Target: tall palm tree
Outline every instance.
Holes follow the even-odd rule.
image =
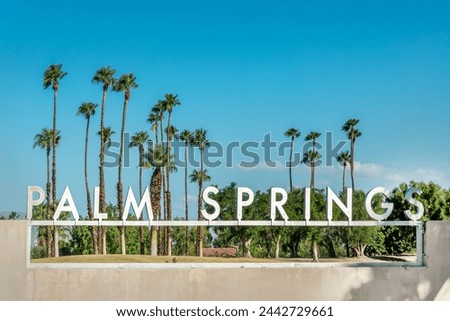
[[[352,185],[352,189],[354,192],[355,188],[354,177],[354,162],[355,146],[356,138],[360,137],[362,134],[355,126],[359,123],[359,119],[348,119],[342,128],[342,131],[346,132],[347,136],[351,143],[351,147],[350,154],[351,158],[350,161],[350,169]]]
[[[310,187],[313,191],[314,187],[315,166],[315,162],[321,158],[321,156],[319,152],[315,150],[310,150],[306,153],[305,153],[302,161],[303,163],[308,165],[311,169],[310,186]]]
[[[135,89],[138,88],[138,84],[135,82],[136,78],[132,73],[122,75],[118,80],[114,82],[113,86],[113,90],[117,92],[124,92],[124,100],[122,118],[122,123],[120,137],[120,146],[119,157],[118,172],[117,195],[118,213],[122,216],[123,206],[123,197],[122,174],[122,168],[124,145],[124,135],[126,119],[126,115],[128,103],[131,96],[131,89]],[[120,228],[121,252],[124,256],[126,254],[125,233],[124,227]]]
[[[158,144],[153,146],[146,155],[145,158],[147,161],[145,165],[147,167],[152,167],[154,170],[152,175],[150,184],[151,200],[152,208],[154,217],[153,218],[155,221],[160,220],[161,204],[161,196],[163,181],[163,177],[162,170],[164,167],[168,167],[172,169],[176,169],[172,155],[169,166],[167,166],[167,151],[162,144]],[[151,241],[150,252],[152,256],[158,255],[158,229],[154,226],[152,226],[151,233]],[[164,245],[161,242],[160,245]]]
[[[339,153],[337,161],[343,166],[343,175],[342,184],[343,192],[345,189],[345,180],[346,168],[349,163],[350,165],[351,156],[349,151],[344,151]]]
[[[33,148],[38,147],[46,151],[46,211],[46,215],[45,219],[51,220],[51,193],[50,170],[50,155],[52,147],[53,141],[53,137],[54,133],[52,129],[47,128],[43,128],[40,133],[36,134],[34,138],[34,143]],[[47,241],[46,239],[47,247],[47,254],[50,258],[52,251],[52,239],[51,226],[46,226],[47,234]],[[56,138],[56,143],[58,146],[61,136],[58,130]]]
[[[164,110],[168,113],[166,132],[166,137],[167,139],[166,144],[166,148],[168,152],[167,158],[170,159],[171,155],[171,141],[175,133],[172,132],[171,123],[172,112],[174,107],[180,105],[180,102],[177,95],[169,93],[165,94],[165,98],[163,101]],[[167,220],[170,221],[172,220],[171,193],[170,188],[170,170],[166,170],[166,201],[165,205],[167,208]],[[171,257],[172,243],[172,227],[167,227],[166,246],[167,255]]]
[[[206,178],[206,172],[204,169],[204,153],[205,149],[209,146],[209,142],[207,138],[207,132],[204,128],[195,130],[192,142],[193,145],[199,148],[200,154],[200,163],[201,167],[200,170],[199,175],[195,175],[199,186],[198,214],[198,220],[203,220],[203,217],[201,213],[203,201],[202,203],[202,197],[201,193],[203,186],[204,178]],[[198,225],[197,230],[197,238],[196,242],[197,256],[203,257],[203,227]]]
[[[317,138],[320,137],[321,133],[313,131],[312,131],[305,137],[305,141],[312,141],[312,153],[308,153],[307,160],[309,163],[311,167],[311,175],[310,188],[314,190],[315,182],[315,164],[316,162],[321,156],[318,152],[316,148]]]
[[[106,126],[104,127],[103,128],[103,136],[102,134],[99,130],[97,133],[97,135],[101,136],[103,140],[101,143],[105,150],[105,151],[110,147],[112,142],[111,138],[115,133],[110,126]]]
[[[45,71],[43,77],[43,86],[45,90],[51,86],[53,91],[53,129],[52,154],[52,204],[53,208],[56,208],[56,201],[57,203],[56,194],[56,159],[57,133],[57,128],[56,124],[57,120],[57,97],[59,89],[59,81],[63,79],[67,74],[67,72],[62,71],[62,64],[56,64],[58,65],[51,64]]]
[[[128,147],[137,147],[139,151],[139,194],[142,198],[143,193],[142,188],[142,170],[145,164],[144,156],[145,152],[145,144],[149,139],[148,133],[144,131],[141,131],[136,133],[131,137],[131,141]],[[140,238],[140,251],[141,255],[145,255],[145,240],[144,227],[140,226],[139,232]],[[141,220],[143,220],[143,216],[141,216]]]
[[[180,140],[184,142],[185,144],[185,161],[184,165],[185,173],[185,220],[187,221],[189,220],[188,197],[188,148],[189,146],[192,142],[193,137],[193,133],[191,131],[187,130],[183,130],[180,135]],[[189,256],[190,235],[190,231],[189,226],[186,226],[186,233],[185,256]]]
[[[298,129],[292,128],[290,128],[284,133],[285,137],[291,138],[290,157],[289,168],[290,191],[291,193],[293,189],[292,170],[292,166],[294,145],[294,141],[295,139],[300,137],[301,133]]]
[[[103,133],[102,134],[99,130],[97,133],[101,138],[102,139],[101,144],[105,150],[104,152],[110,147],[112,142],[111,137],[116,133],[108,126],[103,127]],[[107,254],[107,248],[106,244],[107,244],[106,240],[107,228],[104,226],[99,229],[99,236],[98,234],[99,239],[98,243],[103,245],[102,246],[102,254],[105,255]]]
[[[97,70],[92,80],[93,83],[102,84],[102,101],[101,106],[100,129],[99,131],[100,135],[100,141],[99,164],[99,207],[101,214],[106,212],[105,180],[104,179],[104,169],[105,147],[102,145],[105,140],[103,136],[105,107],[106,100],[107,94],[108,89],[113,85],[115,80],[114,78],[115,70],[108,66],[109,67],[103,67]],[[102,254],[106,254],[106,244],[102,245],[102,241],[100,238],[99,243],[101,248]],[[100,232],[102,229],[100,227]],[[98,233],[101,235],[102,233]]]
[[[152,112],[155,116],[155,120],[156,124],[154,126],[154,130],[156,131],[160,128],[161,145],[163,145],[164,136],[163,124],[165,108],[165,104],[163,100],[158,100],[152,109]],[[161,167],[162,181],[163,206],[162,207],[163,210],[159,212],[159,220],[167,220],[166,194],[166,177],[164,167]],[[158,229],[159,234],[158,239],[159,244],[158,248],[161,254],[167,254],[166,250],[167,228],[162,229],[162,231]]]
[[[158,133],[159,122],[161,121],[161,114],[157,113],[151,112],[148,117],[147,122],[149,122],[151,125],[150,129],[154,131],[155,131],[155,144],[159,144],[159,140]]]
[[[89,186],[88,179],[88,151],[89,135],[90,119],[95,113],[95,111],[98,105],[92,102],[88,102],[80,105],[77,111],[77,115],[85,116],[86,122],[85,145],[84,156],[84,167],[85,185],[87,204],[87,212],[90,219],[93,220],[94,218],[91,199]],[[98,252],[98,238],[97,231],[94,227],[91,230],[93,240],[94,252],[97,256]]]
[[[208,175],[207,170],[199,170],[201,171],[194,170],[190,176],[189,175],[191,183],[197,183],[199,188],[198,189],[198,204],[199,212],[200,212],[203,206],[202,189],[203,191],[203,183],[211,180],[211,177]],[[197,256],[202,257],[203,257],[203,229],[200,225],[197,230]],[[202,220],[201,216],[199,216],[199,220]]]

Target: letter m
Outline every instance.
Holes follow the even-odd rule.
[[[145,190],[141,200],[140,204],[138,205],[135,197],[131,187],[129,187],[126,199],[124,210],[122,214],[122,221],[126,221],[131,208],[132,207],[138,221],[141,217],[143,209],[144,211],[144,206],[147,210],[147,212],[150,223],[151,224],[153,220],[153,214],[151,205],[150,194],[147,186]]]

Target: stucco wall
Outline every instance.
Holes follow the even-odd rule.
[[[250,300],[432,300],[439,299],[450,300],[450,222],[430,222],[426,224],[425,245],[425,267],[357,267],[339,266],[268,268],[214,268],[150,269],[136,266],[131,268],[110,267],[68,268],[48,268],[26,267],[27,221],[0,221],[0,300],[7,300]]]

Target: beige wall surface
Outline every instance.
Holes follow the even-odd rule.
[[[209,267],[181,268],[150,268],[138,265],[132,266],[113,266],[91,265],[61,267],[61,265],[40,267],[27,263],[27,235],[28,223],[24,221],[0,221],[0,300],[167,300],[171,301],[178,300],[304,300],[450,300],[450,222],[430,222],[426,223],[425,244],[425,267],[377,266],[354,266],[332,265],[315,267],[311,265],[270,268],[213,268]]]

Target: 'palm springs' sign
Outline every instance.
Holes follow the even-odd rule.
[[[148,218],[147,225],[170,226],[180,226],[211,225],[234,226],[242,225],[251,226],[273,225],[278,226],[327,225],[374,225],[361,222],[353,224],[352,215],[352,188],[346,188],[346,199],[345,203],[327,186],[326,191],[326,221],[311,221],[311,188],[304,188],[304,221],[290,221],[284,207],[288,199],[288,194],[285,189],[277,187],[270,188],[270,221],[246,221],[243,216],[243,209],[253,204],[254,194],[250,188],[244,187],[237,187],[236,221],[223,221],[219,220],[221,211],[220,204],[209,195],[220,193],[216,187],[210,186],[203,190],[203,201],[213,209],[212,213],[202,208],[201,212],[205,221],[154,222],[150,194],[147,188],[138,202],[131,188],[129,188],[121,218],[115,225],[126,225],[129,214],[132,209],[138,221],[143,217],[145,209]],[[373,208],[373,199],[376,195],[389,196],[389,191],[382,187],[376,187],[367,194],[365,200],[365,209],[368,215],[373,219],[373,223],[383,225],[390,225],[394,223],[386,221],[393,211],[393,204],[382,200],[381,207],[384,213],[377,213]],[[76,225],[81,217],[80,216],[68,186],[66,187],[53,216],[53,222],[58,221],[62,212],[71,212]],[[414,212],[410,210],[405,210],[405,215],[413,225],[422,218],[424,211],[424,205],[413,196],[422,194],[420,189],[411,188],[406,191],[405,196],[408,203],[415,208]],[[45,198],[45,191],[39,186],[28,186],[27,217],[31,221],[33,207],[42,204]],[[99,221],[96,225],[102,225],[102,221],[108,218],[107,213],[99,213],[99,187],[94,188],[94,219]],[[337,206],[347,218],[346,222],[333,221],[333,206]],[[277,215],[282,218],[277,220]],[[108,221],[111,226],[112,221]],[[138,224],[143,225],[142,221]],[[89,223],[85,225],[94,225]]]

